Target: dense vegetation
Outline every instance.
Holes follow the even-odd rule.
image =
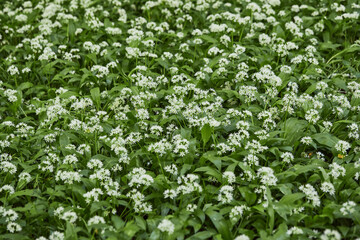
[[[243,240],[254,239],[359,239],[360,233],[360,143],[359,138],[360,84],[359,80],[360,22],[360,2],[353,0],[254,0],[164,0],[150,1],[128,0],[14,0],[0,3],[0,239],[191,239]]]

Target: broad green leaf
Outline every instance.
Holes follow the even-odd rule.
[[[133,221],[129,221],[131,222],[128,222],[124,228],[124,230],[125,234],[129,236],[129,237],[133,237],[140,229]]]
[[[266,187],[266,192],[268,204],[267,210],[269,217],[269,227],[270,233],[271,233],[274,227],[275,219],[275,215],[272,200],[271,192],[269,188],[270,187]]]
[[[296,118],[289,118],[284,126],[284,127],[286,142],[290,146],[294,144],[294,142],[300,140],[300,139],[303,135],[303,129],[308,125],[307,121],[303,120],[300,120]]]
[[[222,174],[218,171],[208,166],[204,167],[200,167],[194,170],[196,171],[193,172],[205,172],[206,174],[215,178],[220,182],[221,182],[222,178]]]
[[[125,224],[125,222],[118,216],[113,215],[111,218],[112,222],[113,222],[114,226],[117,230],[121,229]]]
[[[227,240],[232,240],[233,238],[231,233],[230,230],[229,224],[223,217],[220,213],[211,208],[210,208],[206,210],[206,214],[210,219],[218,231],[221,235],[222,239]]]
[[[139,216],[135,216],[135,220],[138,227],[139,227],[143,230],[146,230],[146,222],[143,218]]]
[[[17,90],[20,91],[22,91],[26,89],[31,88],[34,84],[30,82],[23,82],[25,83],[21,83],[18,87]]]
[[[211,239],[211,238],[214,234],[213,232],[207,231],[201,231],[203,232],[199,232],[195,234],[188,238],[186,239],[191,240],[200,240]]]
[[[332,149],[339,140],[338,138],[329,133],[325,132],[324,133],[320,133],[312,135],[311,138],[318,142],[319,144],[324,145]]]
[[[98,110],[100,107],[100,91],[98,87],[96,88],[92,88],[90,91],[92,99],[94,102]]]
[[[296,201],[301,199],[305,197],[305,194],[301,193],[294,193],[292,194],[291,194],[283,196],[279,202],[279,204],[294,204]]]
[[[77,232],[76,234],[75,228],[73,224],[69,222],[66,222],[66,226],[65,237],[66,240],[75,240],[79,239],[77,237]]]
[[[11,194],[8,198],[9,201],[15,198],[15,197],[24,196],[28,196],[33,197],[42,198],[41,196],[41,192],[37,189],[25,189],[27,190],[17,191],[13,194]]]
[[[244,186],[242,187],[238,187],[239,190],[242,196],[245,200],[246,202],[249,206],[253,205],[256,201],[257,197],[256,193],[255,193],[249,189],[249,187]]]
[[[213,129],[211,128],[209,124],[205,124],[202,128],[201,130],[201,134],[204,145],[208,142],[212,134]]]

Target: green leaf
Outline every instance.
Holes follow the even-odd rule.
[[[215,178],[220,182],[221,182],[222,178],[222,174],[218,171],[208,166],[204,167],[200,167],[194,170],[196,171],[193,172],[205,172],[206,174]]]
[[[66,222],[66,226],[65,237],[66,240],[74,240],[78,239],[77,236],[77,234],[75,230],[74,225],[69,222]]]
[[[282,204],[293,204],[298,200],[303,199],[301,198],[305,197],[305,194],[301,193],[294,193],[292,194],[286,195],[282,197],[280,201],[277,203]]]
[[[286,125],[284,127],[286,142],[288,145],[292,145],[303,136],[303,129],[308,125],[307,121],[303,120],[299,120],[296,118],[290,118],[286,121]]]
[[[199,240],[207,239],[211,239],[211,238],[215,233],[208,231],[201,231],[203,232],[199,232],[195,234],[188,238],[186,239],[191,240],[196,240],[201,239]]]
[[[329,133],[318,133],[313,135],[310,137],[319,143],[319,144],[324,145],[332,149],[339,140],[338,138]]]
[[[255,193],[248,188],[250,187],[243,186],[238,188],[242,196],[245,200],[246,202],[249,206],[253,205],[256,201],[257,197],[256,193]]]
[[[296,171],[294,173],[297,175],[308,172],[312,171],[319,168],[321,166],[317,164],[310,164],[308,165],[296,165],[292,168]]]
[[[271,233],[274,227],[275,219],[274,209],[273,206],[271,192],[269,188],[270,187],[266,187],[266,192],[268,203],[267,211],[269,216],[269,227],[270,233]]]
[[[15,197],[24,196],[29,196],[33,197],[42,198],[41,195],[41,194],[40,190],[36,189],[25,189],[27,190],[17,191],[13,194],[12,194],[8,197],[8,201],[9,201],[15,198]]]
[[[160,231],[158,229],[154,229],[156,230],[152,232],[150,236],[149,240],[157,240],[161,239],[160,236]]]
[[[90,90],[91,95],[92,99],[94,102],[98,110],[99,110],[100,106],[100,91],[98,87],[96,88],[94,88]]]
[[[127,223],[124,229],[125,234],[129,236],[129,237],[133,237],[140,229],[134,222],[135,221],[131,221]]]
[[[287,223],[282,223],[278,228],[275,234],[275,235],[268,239],[275,240],[284,240],[289,239],[289,235],[287,235],[287,232],[288,228],[286,224]]]
[[[213,130],[210,126],[209,124],[205,124],[202,128],[201,130],[201,134],[204,145],[208,142],[212,134],[212,130]]]
[[[33,83],[29,82],[25,82],[21,84],[20,84],[17,89],[19,91],[21,91],[29,88],[33,86]]]
[[[216,211],[212,208],[208,208],[205,213],[209,217],[216,228],[221,235],[221,237],[225,240],[231,240],[233,239],[232,234],[231,234],[229,225],[227,222],[220,213]]]
[[[143,218],[139,216],[135,216],[135,220],[138,227],[139,226],[141,229],[146,231],[146,222]]]
[[[2,234],[0,238],[1,239],[8,239],[19,240],[23,240],[32,239],[24,235],[20,234]]]
[[[213,38],[208,35],[201,35],[200,38],[204,39],[204,40],[209,42],[212,43],[217,43],[218,41],[214,38]]]
[[[113,215],[111,218],[112,222],[113,222],[114,226],[117,230],[121,229],[125,224],[125,222],[118,216]]]
[[[74,43],[76,28],[76,27],[73,21],[71,19],[68,24],[67,32],[68,36],[68,37],[72,43]]]

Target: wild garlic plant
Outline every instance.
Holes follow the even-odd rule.
[[[0,227],[0,238],[9,239],[195,239],[360,239],[359,188],[360,166],[359,116],[360,106],[359,56],[360,44],[360,3],[355,0],[303,0],[239,0],[235,1],[213,0],[106,0],[102,1],[82,0],[13,0],[0,3]]]

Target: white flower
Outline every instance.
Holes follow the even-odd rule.
[[[2,212],[2,216],[5,217],[5,221],[7,222],[16,221],[18,219],[18,215],[15,211],[11,209],[7,210],[3,209],[3,212],[0,210],[0,214]]]
[[[320,118],[318,111],[314,109],[310,109],[310,110],[306,112],[305,117],[306,120],[310,123],[315,124]]]
[[[7,97],[9,102],[16,102],[18,99],[17,95],[17,91],[16,90],[8,89],[4,91],[4,95]]]
[[[334,196],[335,194],[335,189],[332,183],[328,182],[323,182],[321,185],[320,189],[324,192]]]
[[[197,205],[193,204],[188,204],[186,208],[186,210],[190,212],[194,212],[197,208]]]
[[[352,201],[347,201],[349,202],[346,202],[342,204],[342,208],[340,208],[340,212],[344,215],[348,215],[354,213],[355,211],[356,203]]]
[[[165,166],[164,169],[165,171],[174,175],[175,176],[178,174],[178,170],[175,164],[170,164],[172,165]]]
[[[104,194],[102,190],[98,188],[95,188],[90,191],[84,194],[83,195],[83,196],[88,204],[91,203],[92,198],[94,202],[98,202],[99,200],[99,196]]]
[[[21,231],[22,229],[22,227],[18,224],[14,222],[9,222],[7,225],[7,230],[12,233]]]
[[[338,164],[334,162],[335,163],[330,164],[329,166],[331,170],[329,174],[335,178],[333,179],[336,179],[341,176],[345,176],[346,172],[346,169]]]
[[[146,202],[144,202],[145,196],[136,189],[132,189],[126,196],[131,198],[134,202],[134,211],[137,212],[145,213],[153,211],[152,210],[152,205]]]
[[[257,177],[259,177],[262,184],[270,186],[275,186],[277,182],[277,179],[274,173],[273,169],[272,169],[268,167],[262,167],[258,170]]]
[[[303,234],[303,230],[301,228],[294,226],[287,231],[287,235],[288,235]]]
[[[320,200],[319,196],[317,192],[313,186],[309,184],[307,184],[299,187],[300,190],[305,193],[305,194],[309,201],[312,201],[312,205],[316,207],[320,206]]]
[[[340,140],[340,142],[339,140],[335,146],[335,149],[343,154],[346,154],[347,150],[350,149],[351,146],[350,143],[346,142],[347,141]]]
[[[250,239],[247,235],[243,234],[238,236],[233,240],[250,240]]]
[[[56,181],[60,181],[60,180],[64,182],[65,183],[69,184],[73,184],[74,180],[76,182],[80,182],[81,178],[81,176],[79,172],[63,171],[59,170],[56,174],[55,179]]]
[[[7,73],[8,71],[10,75],[18,75],[19,74],[19,70],[18,69],[15,65],[11,65],[7,70]]]
[[[164,191],[164,198],[169,198],[173,199],[177,197],[178,193],[176,190],[172,189],[168,189]]]
[[[129,185],[131,188],[134,184],[137,188],[138,187],[141,185],[150,186],[154,181],[152,177],[150,175],[146,174],[146,170],[142,168],[134,168],[129,175],[129,176],[131,179],[129,183]]]
[[[89,219],[87,224],[90,226],[96,224],[105,224],[105,221],[103,217],[99,216],[95,216]]]
[[[0,188],[0,193],[3,191],[8,192],[10,195],[15,193],[14,187],[13,187],[10,185],[5,185]]]
[[[294,158],[293,154],[289,152],[286,152],[282,154],[281,157],[285,163],[289,163],[293,161],[294,159]]]
[[[64,233],[63,233],[56,231],[54,232],[51,234],[50,233],[49,240],[64,240],[65,236]]]
[[[181,135],[175,135],[172,140],[174,146],[173,151],[175,154],[179,154],[181,156],[185,156],[188,152],[189,145],[189,141],[188,140],[181,137]]]
[[[94,72],[96,77],[98,78],[102,78],[106,76],[110,73],[108,67],[100,66],[102,65],[94,65],[93,67],[92,65],[91,71]]]
[[[306,145],[310,145],[312,142],[312,138],[310,137],[304,137],[299,141],[302,143]]]
[[[69,211],[64,213],[63,214],[61,218],[62,218],[62,219],[71,223],[77,222],[76,221],[78,217],[76,213],[71,211]]]
[[[244,213],[245,210],[250,210],[250,208],[244,205],[239,205],[241,206],[236,206],[232,208],[230,213],[229,216],[231,220],[236,221],[237,218],[238,220],[238,217],[242,217]]]
[[[174,231],[175,227],[173,223],[169,220],[165,219],[163,219],[159,224],[157,228],[162,232],[167,232],[170,236]]]
[[[321,240],[339,240],[341,239],[341,235],[338,231],[334,230],[326,229],[322,235],[320,237]]]
[[[329,131],[331,128],[333,124],[329,121],[324,121],[323,123],[325,130]]]
[[[71,154],[73,155],[69,155],[65,156],[64,161],[63,159],[63,164],[70,164],[70,165],[78,162],[78,160],[75,154]]]
[[[223,178],[227,180],[226,181],[230,184],[234,183],[236,178],[235,179],[235,175],[234,173],[230,171],[227,171],[223,173]]]
[[[221,187],[220,191],[218,195],[218,201],[219,201],[223,204],[230,203],[233,199],[233,194],[234,188],[232,186],[226,185],[222,187]]]

